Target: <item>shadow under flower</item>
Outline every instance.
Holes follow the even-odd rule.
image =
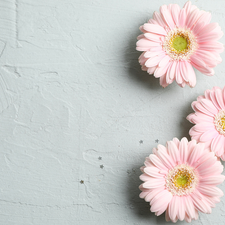
[[[146,71],[142,71],[141,66],[138,61],[138,59],[142,52],[137,51],[136,48],[137,36],[141,34],[141,32],[138,27],[137,27],[132,34],[129,35],[130,39],[127,41],[128,45],[126,46],[123,58],[125,61],[126,68],[128,69],[129,79],[133,80],[135,82],[142,83],[143,86],[148,88],[155,89],[160,89],[162,88],[159,83],[159,79],[154,77],[153,75],[149,75]],[[147,22],[146,21],[143,20],[143,23]]]
[[[133,171],[128,174],[127,191],[128,199],[130,207],[133,211],[133,212],[140,222],[140,223],[146,221],[146,223],[153,224],[174,224],[171,222],[166,222],[165,217],[165,213],[157,217],[155,214],[150,211],[150,204],[143,199],[139,198],[139,195],[141,192],[138,187],[143,182],[138,178],[141,174],[140,168],[143,164],[144,160],[143,158],[143,162],[139,162],[141,164],[132,166],[129,171]]]

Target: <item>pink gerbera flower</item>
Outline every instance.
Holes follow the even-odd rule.
[[[213,68],[222,61],[219,53],[223,52],[224,46],[217,41],[223,36],[220,26],[216,23],[210,23],[211,17],[211,13],[199,9],[188,1],[181,10],[177,4],[164,5],[160,7],[160,12],[154,12],[153,17],[139,29],[144,33],[138,37],[137,46],[137,51],[144,51],[139,58],[139,61],[142,66],[142,69],[150,74],[154,74],[155,78],[160,78],[160,84],[165,87],[172,83],[175,80],[182,88],[186,84],[193,88],[196,83],[196,76],[193,67],[195,68],[204,74],[210,76],[214,75],[214,71]]]
[[[189,131],[191,138],[197,140],[198,142],[205,143],[211,150],[215,152],[215,154],[223,160],[225,160],[225,86],[222,91],[219,87],[215,87],[211,90],[206,90],[205,95],[197,97],[197,101],[192,102],[192,107],[195,113],[190,114],[187,118],[191,123],[196,124]]]
[[[224,181],[224,176],[220,173],[224,170],[221,162],[217,160],[214,152],[210,152],[205,149],[205,145],[201,143],[197,144],[195,140],[189,141],[184,137],[180,142],[176,137],[172,141],[168,141],[166,147],[162,145],[158,145],[158,147],[153,149],[153,154],[146,158],[145,162],[145,166],[141,167],[143,173],[140,177],[140,179],[145,182],[139,186],[141,191],[140,197],[145,199],[145,201],[150,202],[151,207],[150,210],[158,216],[166,211],[166,220],[174,222],[185,219],[187,222],[191,222],[192,219],[196,220],[198,217],[198,211],[205,213],[211,213],[211,208],[220,201],[219,197],[223,196],[223,192],[218,188],[216,186]]]

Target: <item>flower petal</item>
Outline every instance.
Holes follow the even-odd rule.
[[[143,27],[146,31],[160,35],[165,35],[163,36],[167,35],[167,33],[163,27],[159,25],[154,24],[150,24],[146,23],[143,25]]]
[[[195,214],[195,210],[193,202],[190,196],[184,196],[183,198],[183,202],[184,202],[187,214],[190,218],[194,218]]]
[[[159,158],[155,155],[151,154],[149,157],[151,161],[154,165],[160,169],[168,171],[166,170],[168,170],[163,164]]]
[[[160,11],[163,18],[166,23],[171,30],[175,27],[175,26],[172,16],[167,7],[167,5],[164,5],[160,7]]]
[[[169,216],[172,221],[176,219],[178,213],[179,205],[179,200],[177,196],[173,196],[173,197],[169,204],[168,208]]]
[[[185,164],[187,162],[188,152],[188,148],[187,150],[188,145],[188,141],[187,138],[182,138],[180,143],[179,150],[181,162]]]
[[[160,170],[156,167],[146,167],[144,170],[145,173],[152,177],[157,178],[164,176],[162,175],[164,174],[160,173]]]
[[[180,161],[179,149],[178,151],[177,145],[173,142],[175,141],[168,141],[167,144],[168,153],[176,164],[177,163]]]
[[[213,150],[217,156],[219,157],[223,154],[225,147],[224,149],[224,145],[225,139],[224,141],[224,136],[223,136],[219,134],[218,135],[218,136],[213,139],[211,145],[212,152]]]
[[[222,197],[223,195],[223,193],[218,187],[205,185],[199,185],[198,189],[203,195],[207,195],[212,197],[217,196]]]
[[[214,175],[210,177],[205,177],[205,178],[200,180],[200,183],[203,185],[211,185],[213,186],[218,185],[222,183],[224,181],[225,177],[224,175]]]
[[[152,199],[151,204],[151,211],[154,212],[161,211],[161,214],[165,211],[168,205],[171,201],[173,197],[171,193],[166,190],[163,190],[163,191],[159,193]]]
[[[213,139],[214,138],[218,136],[218,132],[214,129],[215,130],[211,129],[207,131],[206,131],[202,134],[200,138],[200,142],[206,142]]]
[[[174,22],[177,27],[179,24],[179,17],[181,9],[180,8],[178,4],[173,4],[171,8],[171,12],[173,19]]]
[[[189,156],[188,161],[187,161],[190,166],[196,162],[202,155],[204,150],[204,144],[198,143],[193,150]]]
[[[149,177],[149,180],[147,182],[143,183],[143,188],[152,189],[161,187],[165,185],[165,181],[162,177],[161,179],[159,178],[155,179],[157,178],[153,178]]]
[[[155,71],[154,75],[157,79],[158,78],[162,76],[165,75],[170,65],[170,63],[169,63],[163,67],[157,67],[157,69]]]

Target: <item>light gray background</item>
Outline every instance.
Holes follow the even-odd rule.
[[[149,211],[149,205],[139,198],[140,173],[139,169],[143,164],[145,158],[157,144],[156,140],[163,144],[175,137],[181,138],[187,136],[191,125],[185,118],[192,110],[190,104],[207,89],[217,86],[221,87],[225,86],[225,57],[222,53],[223,63],[216,67],[215,77],[207,77],[197,71],[197,86],[192,89],[188,87],[182,89],[175,83],[164,89],[159,85],[159,80],[141,71],[137,59],[140,53],[135,50],[136,37],[140,34],[139,26],[147,21],[162,4],[177,3],[183,7],[184,0],[169,1],[163,0],[79,0],[0,0],[0,178],[0,224],[5,225],[121,225],[126,224],[133,225],[166,224],[163,216],[157,217]],[[218,22],[225,32],[225,0],[199,0],[192,2],[202,9],[212,12],[212,22]],[[191,223],[197,225],[203,224],[224,225],[225,215],[225,196],[213,211],[211,215],[200,215],[200,219]],[[225,184],[220,186],[225,192]],[[224,36],[221,41],[225,43]]]

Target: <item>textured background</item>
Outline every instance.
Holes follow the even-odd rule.
[[[181,138],[185,136],[189,138],[188,131],[192,125],[184,118],[192,111],[190,104],[207,89],[217,86],[223,87],[225,83],[225,70],[223,63],[216,67],[216,75],[208,78],[197,71],[197,84],[195,88],[180,88],[175,83],[164,89],[159,84],[159,80],[142,72],[137,60],[140,53],[135,50],[136,37],[140,34],[139,26],[147,21],[162,4],[177,3],[183,6],[185,0],[174,0],[170,2],[165,0],[112,0],[1,0],[0,5],[0,178],[0,225],[90,225],[94,224],[103,225],[134,225],[165,224],[164,215],[157,218],[149,210],[149,205],[139,198],[140,173],[139,169],[143,164],[145,158],[158,143],[164,144],[174,137]],[[225,32],[225,0],[199,0],[192,2],[202,9],[212,12],[212,22],[218,22]],[[200,215],[200,219],[191,223],[197,225],[224,225],[225,215],[225,196],[213,211],[211,215]],[[225,54],[221,55],[225,64]],[[225,192],[225,183],[221,187]],[[225,36],[221,41],[225,44]]]

